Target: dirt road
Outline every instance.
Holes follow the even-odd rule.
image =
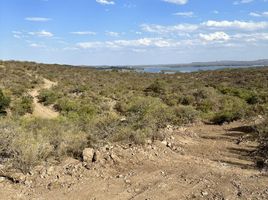
[[[219,126],[209,125],[196,125],[192,127],[169,130],[167,140],[162,142],[158,141],[143,147],[132,146],[128,147],[119,145],[107,148],[108,153],[112,151],[113,159],[95,163],[87,169],[77,160],[69,159],[59,166],[46,169],[44,173],[44,177],[35,177],[34,182],[27,184],[13,184],[6,182],[0,183],[0,199],[60,199],[103,200],[107,199],[112,200],[125,200],[129,199],[138,200],[162,200],[166,199],[170,200],[191,199],[231,200],[236,199],[268,199],[268,177],[263,173],[256,169],[254,163],[248,153],[254,149],[256,145],[254,142],[242,141],[238,145],[237,141],[242,135],[245,136],[247,131],[245,124],[241,122],[235,122],[228,125]]]

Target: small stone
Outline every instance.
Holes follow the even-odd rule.
[[[115,177],[117,178],[121,178],[125,177],[121,174],[120,174]]]
[[[172,145],[169,141],[166,146],[170,148],[172,147]]]
[[[204,191],[201,192],[202,196],[207,196],[208,194],[208,192]]]
[[[94,149],[90,148],[87,148],[83,150],[83,161],[89,163],[93,161],[94,153],[95,153]]]
[[[137,188],[135,189],[134,190],[135,193],[139,193],[140,191],[141,190]]]
[[[163,145],[167,146],[168,142],[165,140],[161,142]]]
[[[0,183],[5,181],[7,179],[4,177],[0,177]]]
[[[132,182],[128,179],[126,179],[125,182],[126,184],[130,184]]]

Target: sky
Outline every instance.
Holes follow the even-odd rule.
[[[0,60],[22,60],[52,63],[83,65],[129,65],[186,63],[200,61],[243,60],[268,59],[268,0],[0,0]]]

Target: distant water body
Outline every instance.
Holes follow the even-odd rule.
[[[243,68],[258,67],[262,67],[260,66],[188,66],[186,67],[146,67],[142,70],[143,72],[152,73],[161,73],[172,74],[178,72],[186,73],[202,71],[207,71],[225,69],[236,69]]]

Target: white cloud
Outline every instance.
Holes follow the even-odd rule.
[[[267,32],[263,32],[261,33],[252,33],[248,34],[244,33],[238,33],[233,35],[232,37],[235,39],[237,39],[241,41],[242,40],[244,40],[248,42],[254,42],[258,41],[267,40],[268,42],[268,34]]]
[[[150,24],[145,24],[141,25],[142,30],[146,32],[162,34],[175,33],[186,32],[190,32],[194,31],[198,29],[198,25],[192,24],[180,24],[172,26],[166,26]]]
[[[118,37],[120,34],[121,33],[110,31],[106,31],[106,35],[113,37]]]
[[[249,15],[255,17],[268,17],[268,11],[264,12],[250,12]]]
[[[226,41],[230,40],[230,36],[227,33],[223,32],[214,32],[216,33],[204,34],[199,34],[200,38],[206,41]]]
[[[46,22],[52,20],[50,18],[38,17],[27,17],[24,19],[28,21],[39,22]]]
[[[88,49],[102,47],[103,43],[102,45],[102,42],[80,42],[82,43],[77,43],[77,47],[84,49]]]
[[[212,20],[202,23],[202,25],[211,28],[216,28],[233,29],[239,29],[248,31],[252,31],[257,30],[264,29],[268,28],[268,22],[262,21],[263,22],[258,22],[248,21],[250,22],[242,21],[237,21],[239,20],[231,21],[215,21]]]
[[[43,30],[42,31],[34,32],[29,32],[30,35],[38,36],[39,37],[53,37],[53,33]]]
[[[77,47],[84,49],[104,48],[137,48],[156,47],[160,48],[169,47],[173,47],[178,45],[178,42],[170,39],[156,38],[139,38],[141,39],[131,40],[118,40],[101,42],[97,41],[93,42],[87,42],[77,43]]]
[[[110,0],[96,0],[97,3],[104,5],[113,5],[116,3],[114,1]]]
[[[238,0],[233,2],[234,5],[245,4],[253,2],[255,0]]]
[[[194,15],[194,13],[192,12],[176,12],[178,13],[174,13],[174,15],[185,17],[193,17]]]
[[[13,37],[19,39],[21,39],[21,35],[17,34],[14,34]]]
[[[71,32],[71,34],[78,35],[96,35],[96,32],[88,31],[77,31],[75,32]]]
[[[35,43],[31,43],[30,46],[30,47],[37,48],[42,48],[46,46],[43,45]]]
[[[189,1],[187,0],[162,0],[169,3],[171,3],[179,5],[183,5],[187,3]]]

